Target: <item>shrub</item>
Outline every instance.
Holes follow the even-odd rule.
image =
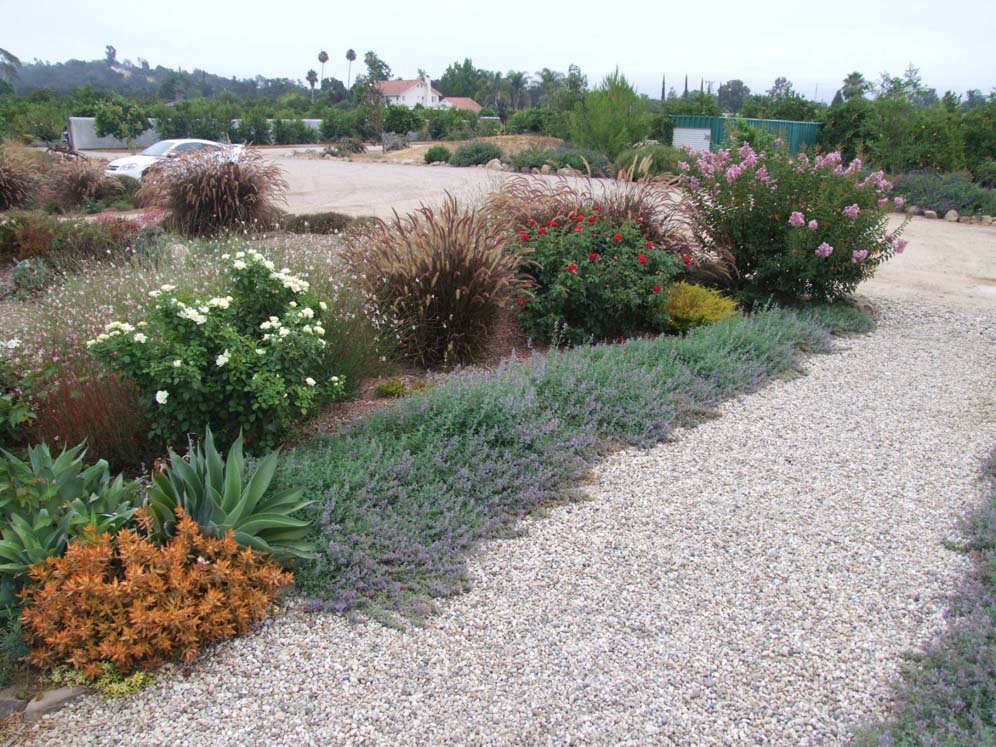
[[[682,259],[650,242],[636,221],[618,221],[602,217],[596,208],[588,212],[569,213],[564,221],[550,220],[545,226],[535,222],[519,236],[523,246],[532,249],[530,263],[522,268],[532,276],[532,299],[522,296],[517,299],[523,328],[533,337],[542,340],[562,340],[573,344],[616,339],[664,329],[667,321],[662,302],[662,294],[683,267]]]
[[[94,161],[84,158],[59,160],[51,168],[46,178],[42,195],[44,199],[53,201],[66,208],[77,208],[85,205],[88,200],[100,201],[121,193],[123,189],[120,181],[114,177],[106,176],[104,172],[105,165],[103,161]]]
[[[996,159],[989,158],[980,162],[972,169],[973,181],[980,186],[989,189],[996,189]]]
[[[21,341],[15,338],[8,341],[0,341],[0,443],[7,444],[9,448],[21,442],[29,424],[35,417],[25,384],[15,372],[13,366],[3,354],[4,349],[14,349],[20,346]]]
[[[701,255],[691,242],[691,227],[688,214],[678,199],[668,191],[646,182],[620,182],[606,187],[589,181],[560,179],[540,181],[521,176],[512,176],[504,181],[500,189],[489,196],[485,207],[490,215],[510,232],[517,232],[534,221],[544,227],[551,221],[563,222],[570,213],[590,214],[597,205],[600,217],[615,223],[634,221],[654,244],[675,253],[691,254],[697,258]]]
[[[819,301],[844,299],[863,280],[871,276],[877,266],[906,247],[900,231],[886,234],[889,183],[880,171],[862,179],[857,159],[845,170],[836,151],[811,161],[804,153],[792,158],[782,148],[758,152],[746,143],[737,148],[702,153],[683,164],[682,184],[698,216],[705,243],[732,253],[738,270],[731,283],[739,300],[746,304],[763,303],[771,299],[788,302],[806,298]]]
[[[279,271],[258,251],[237,252],[229,267],[228,295],[205,299],[176,293],[172,284],[152,292],[153,300],[148,319],[137,326],[121,321],[108,322],[103,333],[86,344],[99,359],[137,384],[143,408],[149,413],[152,438],[168,443],[182,443],[188,434],[203,430],[210,422],[229,444],[244,430],[250,447],[257,452],[270,449],[283,437],[296,418],[310,414],[321,401],[341,396],[345,382],[322,371],[325,328],[321,324],[326,305],[310,292],[308,283],[291,274],[286,268]]]
[[[342,137],[326,145],[323,151],[324,155],[347,158],[351,155],[365,153],[366,151],[366,145],[362,139],[354,137]]]
[[[678,282],[673,285],[669,292],[665,308],[671,327],[683,333],[694,327],[717,323],[735,317],[737,312],[736,302],[715,290],[684,282]]]
[[[239,545],[269,554],[281,560],[313,557],[313,548],[304,541],[311,522],[292,516],[313,503],[301,499],[302,493],[299,489],[269,491],[270,483],[277,465],[278,453],[273,451],[262,458],[253,472],[246,471],[241,435],[235,440],[225,461],[216,449],[211,431],[207,429],[203,443],[191,442],[186,460],[170,450],[170,467],[154,477],[154,485],[149,494],[148,507],[153,524],[153,535],[161,542],[175,534],[179,509],[196,522],[204,536],[222,539],[231,532]]]
[[[480,211],[461,208],[453,197],[448,195],[439,211],[426,207],[403,218],[396,214],[392,222],[376,221],[373,225],[349,238],[344,258],[377,312],[377,321],[388,336],[396,339],[401,354],[416,365],[428,366],[472,360],[486,345],[500,309],[519,292],[521,278],[516,271],[523,258],[519,250],[506,250],[505,232]]]
[[[56,269],[66,269],[84,259],[115,259],[142,246],[142,227],[140,222],[102,215],[96,221],[74,220],[60,220],[39,211],[12,211],[0,227],[0,256],[24,260],[43,258]]]
[[[427,390],[431,386],[423,380],[418,380],[408,383],[398,379],[391,379],[378,385],[375,389],[375,396],[379,398],[399,398]]]
[[[576,148],[569,146],[560,146],[552,149],[530,148],[519,151],[509,157],[510,162],[517,168],[539,169],[545,165],[550,166],[552,170],[571,168],[591,176],[599,177],[610,176],[611,168],[605,156],[597,151]]]
[[[941,216],[948,211],[953,209],[964,215],[986,214],[996,216],[996,191],[973,182],[964,174],[939,174],[928,171],[921,171],[897,175],[894,179],[893,193],[903,197],[911,204],[936,211]]]
[[[450,160],[451,154],[450,150],[444,146],[440,145],[434,145],[427,149],[424,157],[425,163],[446,162]]]
[[[38,187],[39,181],[34,171],[26,160],[18,157],[11,148],[0,146],[0,210],[6,210],[20,206],[32,199]]]
[[[121,188],[121,193],[124,195],[135,204],[135,196],[142,183],[136,178],[125,175],[120,175],[115,177]]]
[[[680,150],[667,145],[647,145],[640,148],[627,150],[620,154],[615,163],[617,172],[629,171],[638,176],[644,173],[652,176],[656,176],[668,174],[679,175],[679,163],[688,156]]]
[[[282,229],[292,233],[305,234],[334,234],[343,232],[354,224],[357,219],[341,213],[329,212],[289,215],[282,220]]]
[[[268,162],[255,151],[244,150],[226,154],[204,151],[166,160],[146,172],[138,195],[143,205],[165,210],[167,225],[187,236],[211,235],[224,230],[240,230],[248,226],[269,225],[278,217],[277,202],[283,201],[287,185],[279,166]]]
[[[175,659],[192,661],[206,644],[246,632],[253,622],[266,616],[278,589],[290,583],[293,578],[270,559],[247,548],[241,548],[230,533],[222,539],[204,537],[194,520],[180,512],[174,538],[161,548],[144,535],[125,529],[114,535],[91,531],[69,546],[64,557],[52,558],[31,568],[32,585],[25,591],[22,621],[35,666],[50,667],[67,662],[90,678],[100,678],[108,661],[121,674]]]
[[[449,163],[454,166],[460,166],[483,165],[494,159],[502,159],[502,152],[499,147],[491,143],[479,141],[471,141],[457,148],[450,158]]]

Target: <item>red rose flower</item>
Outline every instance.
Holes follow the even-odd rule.
[[[588,218],[588,222],[591,224],[595,223],[598,217],[597,215],[593,215]]]
[[[659,294],[662,290],[660,285],[656,285],[653,287],[653,291],[655,294]]]
[[[654,243],[651,241],[647,241],[645,245],[647,249],[654,249]]]
[[[618,243],[623,241],[623,235],[619,233],[617,233],[612,236],[613,241],[617,242]]]
[[[557,227],[558,225],[557,221],[555,220],[550,220],[547,225],[550,227]]]
[[[579,223],[584,221],[586,216],[582,215],[578,215],[575,217],[575,221]]]
[[[583,232],[584,229],[583,226],[579,225],[575,227],[575,232],[579,233]]]
[[[547,229],[544,227],[539,227],[538,230],[538,234],[543,235],[547,234]]]
[[[578,268],[576,264],[572,262],[573,263],[569,263],[565,269],[565,271],[569,272],[572,274],[577,274],[577,270]]]
[[[517,297],[516,302],[520,307],[524,307],[526,303],[526,299],[522,297]]]
[[[525,232],[520,234],[520,237],[522,241],[528,241],[530,238],[530,234]]]
[[[647,258],[646,254],[641,253],[638,257],[638,261],[641,265],[647,263]]]
[[[639,224],[641,224],[645,221],[644,220],[642,216],[638,216],[635,221]]]
[[[575,211],[570,211],[567,215],[567,216],[569,219],[573,219],[574,218],[576,214]]]
[[[595,252],[589,252],[588,257],[591,262],[595,262],[599,259],[599,255]]]
[[[690,266],[692,262],[692,260],[691,256],[686,254],[687,255],[682,255],[682,259],[684,263],[686,266]]]
[[[600,205],[599,204],[595,204],[593,209],[596,211],[600,211],[602,209]]]
[[[529,225],[534,226],[538,225],[536,220],[532,218],[530,218],[528,222]]]

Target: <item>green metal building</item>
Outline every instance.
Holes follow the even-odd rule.
[[[680,148],[689,146],[698,151],[709,149],[718,150],[728,141],[730,133],[738,120],[732,117],[696,115],[675,115],[673,146]],[[817,144],[821,123],[779,120],[743,119],[745,123],[753,127],[771,132],[786,142],[791,153],[797,153],[804,145],[809,148]]]

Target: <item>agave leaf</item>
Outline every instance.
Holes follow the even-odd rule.
[[[276,469],[278,458],[278,452],[271,452],[259,462],[257,468],[244,492],[239,504],[229,515],[234,525],[238,525],[242,517],[252,514],[257,504],[263,496],[271,481]]]
[[[311,523],[300,519],[296,519],[280,514],[256,514],[250,519],[240,524],[238,528],[241,532],[257,534],[267,530],[276,529],[307,528]]]

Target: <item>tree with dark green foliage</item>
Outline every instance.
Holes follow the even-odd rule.
[[[843,80],[843,84],[839,92],[845,101],[853,98],[862,97],[872,88],[871,84],[866,81],[862,73],[856,71],[851,73]]]
[[[392,75],[391,67],[385,62],[373,51],[367,51],[364,56],[364,61],[367,71],[365,78],[367,80],[376,82],[389,80]]]
[[[738,79],[734,79],[720,84],[718,91],[717,103],[723,111],[735,114],[740,112],[744,102],[751,92],[749,87],[745,85],[743,81]]]
[[[0,48],[0,81],[10,84],[17,78],[21,65],[20,59],[7,50]]]
[[[98,136],[110,135],[120,140],[126,141],[130,151],[134,150],[136,138],[151,127],[147,113],[139,104],[127,99],[117,97],[111,100],[103,102],[96,107],[96,128]]]
[[[117,52],[116,48],[112,45],[105,45],[105,61],[108,66],[115,64],[117,62],[116,57]]]
[[[320,63],[321,67],[321,80],[324,80],[324,67],[326,63],[329,59],[327,52],[323,50],[324,51],[320,51],[317,58]]]
[[[651,119],[646,98],[639,95],[623,75],[616,71],[605,78],[598,88],[586,94],[584,98],[576,107],[571,117],[571,139],[575,144],[604,151],[613,159],[624,149],[648,137],[651,129]]]

